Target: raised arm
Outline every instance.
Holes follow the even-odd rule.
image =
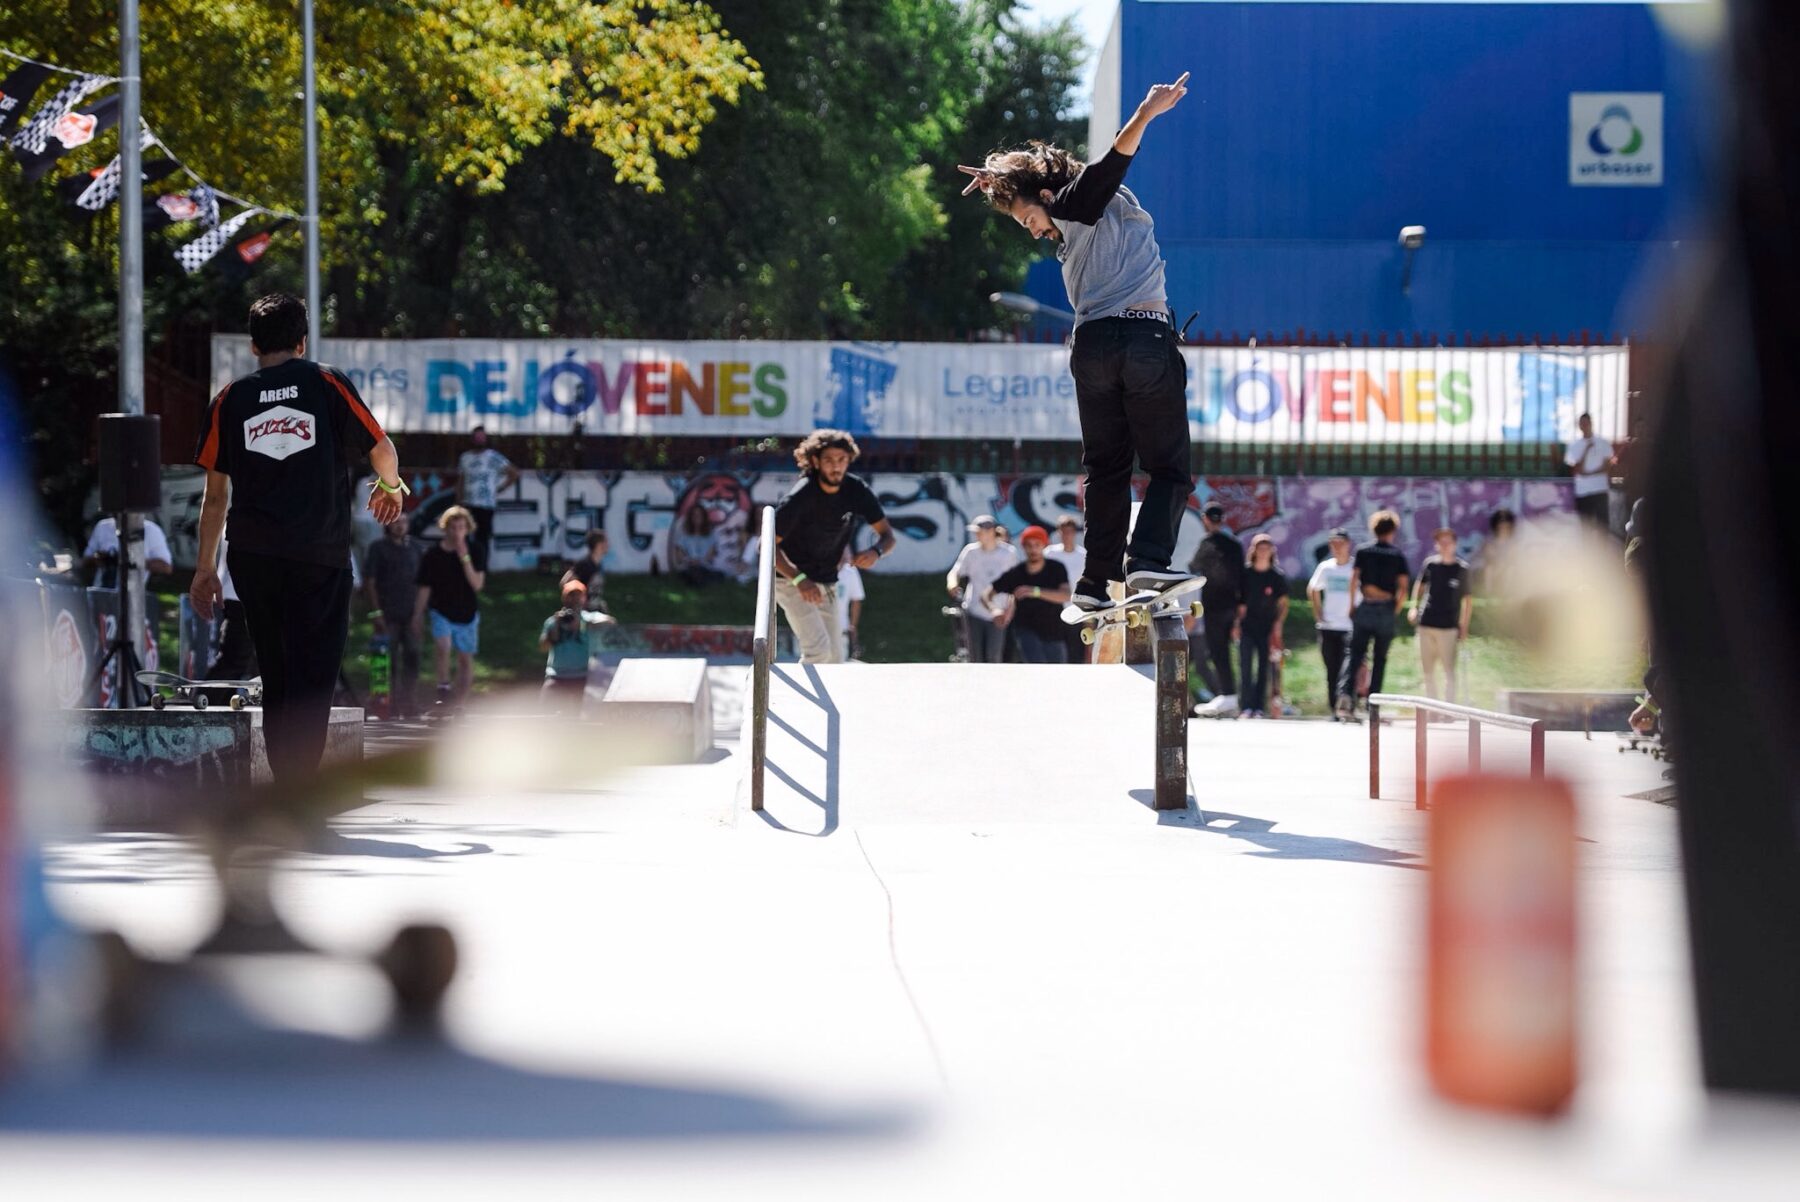
[[[1151,120],[1172,108],[1186,93],[1186,84],[1192,72],[1184,72],[1174,83],[1152,85],[1144,99],[1113,141],[1112,148],[1122,155],[1131,156],[1137,153],[1143,134]]]

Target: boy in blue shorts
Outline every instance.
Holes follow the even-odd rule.
[[[419,586],[413,620],[414,637],[420,637],[428,614],[435,653],[438,705],[460,704],[469,689],[479,637],[478,593],[484,588],[487,558],[485,546],[472,541],[477,528],[470,511],[459,505],[448,508],[436,523],[443,533],[438,545],[427,551],[421,559],[416,582]],[[453,685],[449,665],[453,652],[457,664]]]

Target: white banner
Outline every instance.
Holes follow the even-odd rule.
[[[902,344],[749,341],[677,342],[494,340],[325,340],[321,358],[345,371],[389,431],[461,433],[479,424],[496,434],[667,436],[793,437],[827,425],[875,437],[1080,440],[1067,349],[1045,344]],[[1505,350],[1425,349],[1279,349],[1185,347],[1192,437],[1205,442],[1430,444],[1566,441],[1582,411],[1593,413],[1598,434],[1619,439],[1627,434],[1628,349],[1620,347]],[[213,345],[213,391],[255,368],[247,336],[219,335]]]

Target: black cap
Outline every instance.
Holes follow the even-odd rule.
[[[1329,532],[1328,540],[1342,539],[1346,541],[1351,541],[1351,536],[1349,530],[1343,527],[1338,527]]]
[[[1218,520],[1223,518],[1225,514],[1225,508],[1219,501],[1207,501],[1202,510],[1204,516]]]

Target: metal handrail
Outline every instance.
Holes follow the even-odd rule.
[[[774,604],[774,567],[776,542],[774,506],[766,506],[763,512],[759,544],[757,593],[753,645],[751,780],[751,809],[760,812],[764,806],[764,787],[771,666],[775,655]]]
[[[1483,724],[1530,731],[1530,772],[1535,781],[1544,777],[1544,724],[1542,720],[1475,708],[1432,698],[1412,695],[1377,693],[1368,696],[1368,723],[1370,735],[1370,799],[1380,799],[1380,710],[1383,705],[1410,706],[1415,710],[1415,809],[1427,809],[1427,715],[1433,712],[1469,721],[1469,772],[1479,771],[1481,759],[1480,729]]]

